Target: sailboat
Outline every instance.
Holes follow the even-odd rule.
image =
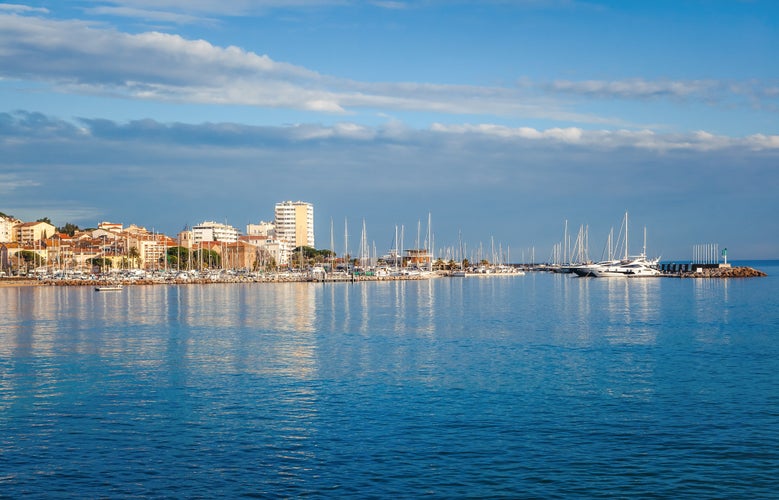
[[[644,228],[644,244],[642,253],[637,256],[629,256],[628,247],[628,213],[626,211],[623,224],[624,228],[624,254],[622,259],[618,260],[611,260],[595,264],[574,268],[573,271],[580,276],[605,277],[653,277],[661,274],[657,267],[659,259],[648,259],[646,255],[646,228]]]

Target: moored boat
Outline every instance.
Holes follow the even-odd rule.
[[[117,285],[109,285],[97,286],[95,287],[95,291],[99,292],[108,291],[119,291],[123,290],[123,286],[121,284]]]

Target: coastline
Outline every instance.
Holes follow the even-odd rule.
[[[243,278],[233,277],[229,278],[165,279],[106,280],[99,279],[79,280],[19,278],[15,277],[0,278],[0,287],[51,286],[104,286],[108,284],[113,285],[131,286],[138,285],[171,285],[245,283],[290,283],[294,282],[303,283],[307,282],[320,283],[343,283],[377,281],[409,281],[430,279],[440,277],[450,277],[450,273],[440,272],[433,275],[368,276],[364,275],[333,275],[320,278],[290,274],[271,274],[259,277]],[[690,272],[675,274],[665,274],[656,277],[698,278],[720,279],[762,277],[768,276],[765,272],[746,266],[729,268],[704,269],[700,272]]]
[[[32,286],[37,286],[41,284],[38,279],[16,278],[0,278],[0,287]]]
[[[408,275],[400,276],[367,276],[359,275],[333,278],[315,279],[306,277],[275,275],[256,278],[194,279],[183,280],[179,279],[167,280],[142,279],[134,280],[48,280],[9,278],[0,278],[0,287],[47,286],[90,286],[94,287],[112,285],[132,286],[141,285],[190,285],[268,283],[343,283],[377,281],[411,281],[431,279],[443,275],[427,276]]]

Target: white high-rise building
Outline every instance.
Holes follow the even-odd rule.
[[[314,233],[314,212],[313,205],[309,203],[300,201],[286,201],[275,204],[275,234],[277,239],[287,242],[293,248],[303,246],[315,248]]]
[[[211,221],[205,221],[200,224],[192,228],[192,242],[195,244],[202,242],[218,241],[231,243],[238,242],[239,232],[235,227]]]

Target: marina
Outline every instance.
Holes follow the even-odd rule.
[[[769,276],[760,280],[602,279],[538,271],[514,278],[449,278],[341,283],[218,283],[165,286],[129,286],[119,293],[96,293],[86,286],[0,287],[0,360],[4,474],[0,481],[3,494],[13,498],[74,497],[315,497],[364,498],[366,490],[377,497],[498,498],[642,497],[649,491],[666,498],[771,498],[779,486],[779,421],[776,417],[775,390],[779,363],[775,327],[779,318],[777,262],[736,262],[737,266],[765,268]]]

